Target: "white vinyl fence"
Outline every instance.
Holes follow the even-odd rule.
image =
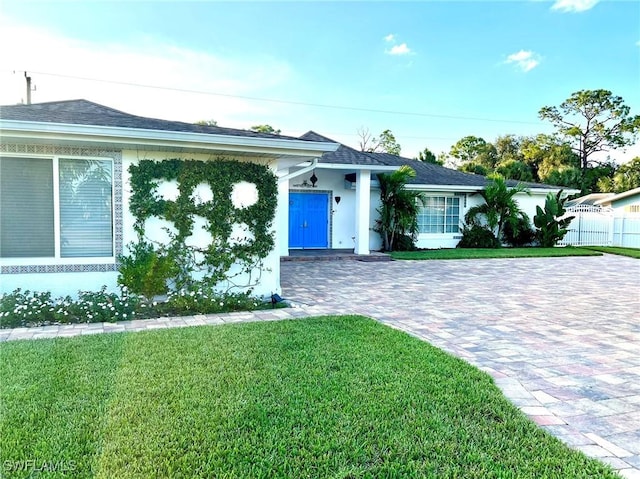
[[[559,244],[563,246],[571,245],[576,246],[616,246],[640,248],[640,214],[625,214],[621,211],[617,212],[610,208],[603,208],[591,206],[579,205],[572,208],[567,208],[567,215],[575,216],[569,226],[569,231]]]

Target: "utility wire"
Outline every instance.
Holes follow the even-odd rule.
[[[454,115],[446,115],[417,112],[400,111],[327,104],[305,102],[250,96],[229,94],[209,91],[145,84],[130,82],[78,76],[56,73],[35,71],[29,70],[30,74],[34,74],[81,80],[136,87],[180,92],[240,99],[310,107],[364,112],[386,114],[435,118],[457,120],[494,122],[501,123],[540,125],[539,122],[490,118],[458,116]],[[19,70],[4,70],[5,72],[14,73]]]

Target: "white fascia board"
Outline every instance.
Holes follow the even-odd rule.
[[[79,140],[86,142],[118,145],[125,148],[135,146],[171,148],[225,150],[280,155],[308,156],[317,157],[326,152],[334,152],[340,145],[336,143],[252,137],[159,130],[72,124],[18,121],[14,120],[0,120],[0,136],[10,136],[23,139],[44,139],[52,141]]]

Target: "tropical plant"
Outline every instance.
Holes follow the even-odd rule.
[[[536,237],[541,247],[553,247],[569,232],[568,227],[574,216],[564,216],[566,212],[564,205],[565,199],[561,199],[562,190],[555,195],[549,193],[545,200],[545,206],[544,210],[539,206],[536,207],[536,214],[534,218],[534,224],[537,228]]]
[[[377,209],[380,216],[376,223],[375,230],[382,236],[384,251],[393,251],[398,239],[403,236],[409,236],[414,240],[418,230],[417,217],[420,205],[426,200],[424,193],[405,188],[408,181],[416,176],[415,170],[404,164],[400,169],[389,174],[379,174],[381,207]]]
[[[484,203],[471,207],[465,216],[465,222],[470,226],[479,225],[481,226],[486,225],[498,240],[502,241],[505,225],[509,222],[513,232],[518,230],[519,219],[523,214],[515,198],[515,194],[522,193],[530,194],[529,192],[523,185],[519,184],[511,188],[508,187],[504,178],[498,175],[490,175],[491,182],[485,188],[477,193],[482,196]]]
[[[491,230],[478,224],[473,225],[463,225],[462,230],[462,237],[456,247],[459,248],[500,248],[500,243]]]
[[[506,223],[503,233],[503,239],[510,247],[521,247],[530,245],[535,241],[536,237],[535,231],[531,226],[531,222],[529,216],[523,213],[518,218],[516,226],[515,228],[510,221]]]

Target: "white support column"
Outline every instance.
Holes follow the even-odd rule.
[[[370,200],[371,173],[370,170],[358,170],[356,173],[356,212],[355,216],[356,220],[355,243],[354,253],[359,254],[367,255],[370,253],[369,248]]]
[[[276,249],[280,256],[288,256],[288,242],[289,220],[289,180],[278,181],[278,199],[275,224],[276,230]],[[284,175],[288,174],[288,169],[284,170],[281,170]]]

